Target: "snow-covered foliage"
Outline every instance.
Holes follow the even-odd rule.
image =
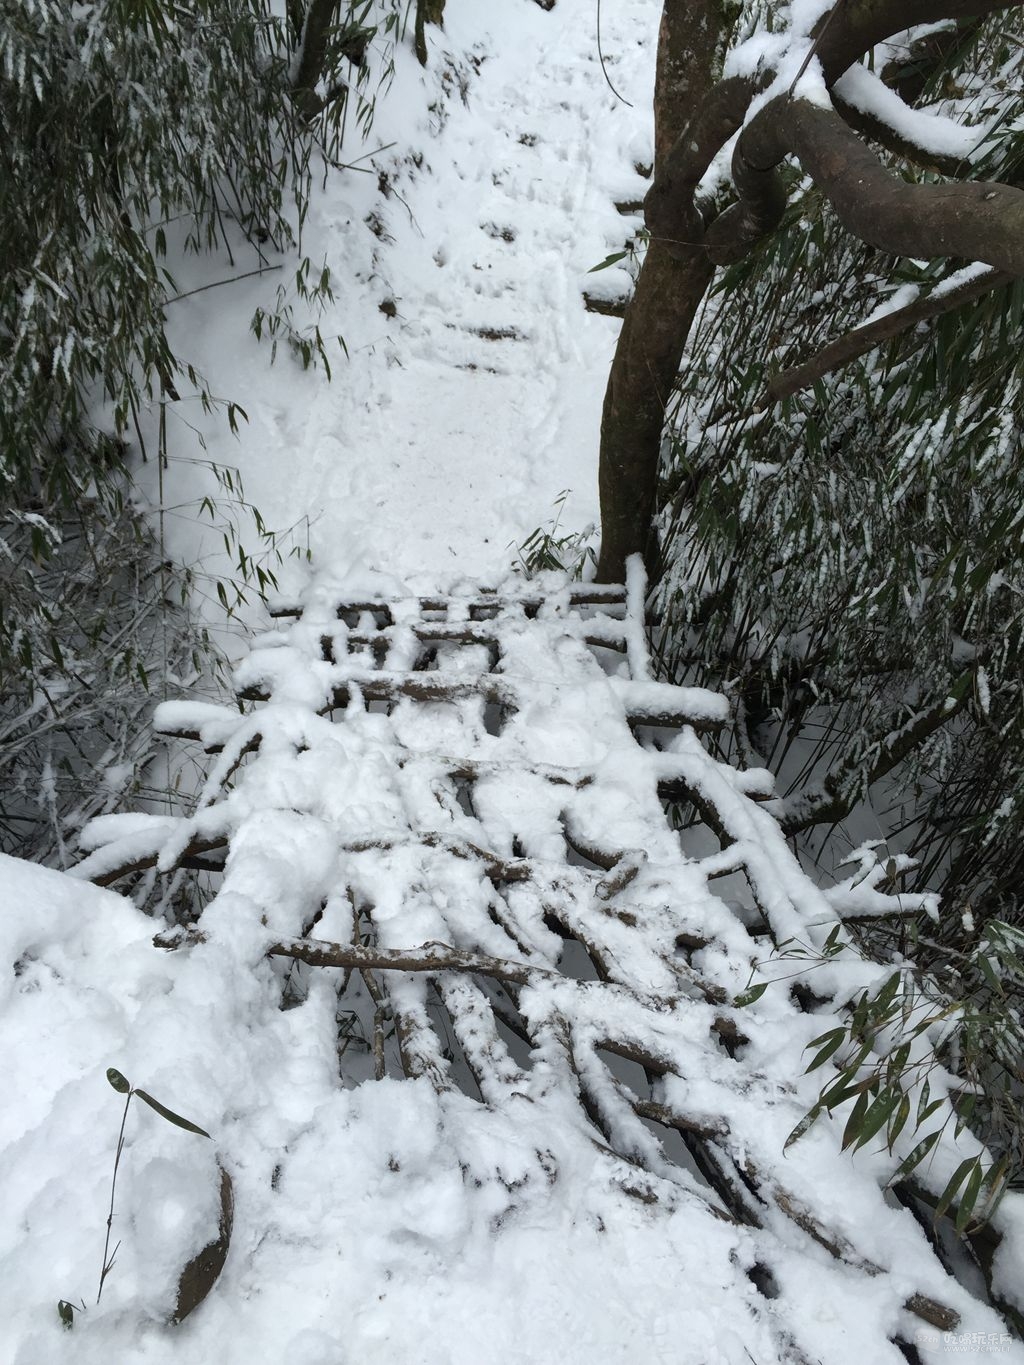
[[[979,278],[979,268],[883,258],[852,240],[812,189],[794,185],[790,213],[781,229],[741,263],[722,273],[690,341],[665,474],[664,549],[670,568],[664,591],[672,670],[732,681],[741,702],[742,743],[751,742],[794,794],[784,817],[790,831],[844,822],[872,788],[872,814],[855,816],[842,847],[879,835],[918,858],[920,885],[945,891],[942,937],[969,954],[975,945],[960,929],[965,909],[1020,922],[1024,802],[1020,757],[1024,749],[1024,617],[1021,610],[1021,316],[1024,288],[1018,280],[871,347],[863,357],[810,376],[780,401],[771,389],[847,331]],[[915,113],[871,69],[898,85],[914,34],[885,45],[838,83],[838,95],[887,124],[918,159],[965,178],[1018,179],[1024,109],[1020,97],[1021,10],[1017,6],[968,29],[923,82]],[[932,170],[903,168],[910,178],[936,179]]]
[[[61,862],[63,843],[82,813],[101,808],[109,775],[143,756],[133,739],[150,680],[191,669],[190,653],[206,653],[204,639],[176,607],[182,586],[128,482],[132,463],[156,455],[162,469],[168,453],[168,425],[192,432],[195,411],[217,405],[234,428],[245,414],[212,394],[189,351],[168,342],[168,320],[189,290],[175,281],[186,255],[216,252],[224,257],[221,273],[201,282],[206,289],[241,274],[280,271],[287,258],[292,285],[258,315],[260,330],[289,340],[307,363],[323,351],[315,325],[300,333],[290,326],[289,298],[329,292],[329,275],[292,258],[308,206],[315,148],[326,157],[338,155],[344,114],[366,131],[400,15],[393,4],[343,6],[324,46],[321,75],[346,67],[348,96],[329,102],[310,127],[297,114],[290,94],[305,9],[292,4],[288,22],[263,0],[231,0],[172,7],[149,0],[10,0],[0,22],[0,114],[4,143],[0,212],[0,562],[0,760],[6,795],[0,806],[0,846]],[[252,567],[242,552],[230,574],[244,580]],[[223,498],[236,500],[240,490],[220,488]]]

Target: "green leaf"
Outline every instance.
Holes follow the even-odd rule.
[[[848,1118],[845,1126],[841,1144],[841,1149],[845,1150],[853,1144],[861,1145],[861,1135],[871,1099],[871,1092],[869,1088],[863,1088]]]
[[[833,927],[822,946],[822,952],[824,956],[830,957],[840,953],[845,945],[838,942],[838,936],[842,929],[842,922],[840,921]]]
[[[968,1126],[974,1113],[976,1098],[972,1092],[961,1096],[954,1105],[957,1117],[955,1129],[956,1137]]]
[[[803,1117],[786,1138],[783,1149],[784,1152],[807,1132],[821,1114],[821,1104],[816,1104]]]
[[[72,1304],[65,1300],[58,1300],[57,1310],[60,1320],[65,1330],[71,1330],[74,1325],[74,1308]]]
[[[955,1221],[955,1228],[958,1234],[962,1234],[972,1219],[972,1215],[975,1208],[985,1175],[980,1158],[977,1157],[975,1165],[970,1173],[960,1200]]]
[[[872,1002],[873,1012],[877,1015],[885,1016],[895,996],[902,977],[902,972],[895,972],[887,981]]]
[[[887,1130],[887,1145],[890,1155],[897,1139],[908,1120],[911,1106],[909,1095],[903,1094],[895,1115]]]
[[[926,1076],[922,1084],[919,1097],[916,1121],[916,1126],[920,1127],[925,1116],[925,1111],[928,1107],[930,1096],[930,1084]]]
[[[140,1089],[136,1089],[133,1093],[169,1122],[183,1129],[211,1139],[211,1135],[203,1129],[175,1112],[168,1109],[147,1093]]]
[[[859,1069],[858,1063],[854,1063],[843,1070],[836,1079],[823,1089],[819,1097],[819,1102],[830,1112],[852,1096],[861,1094],[875,1083],[873,1075],[860,1080],[856,1079]]]
[[[942,1131],[938,1129],[928,1135],[912,1149],[910,1153],[899,1166],[893,1177],[894,1182],[909,1174],[918,1166],[931,1151],[938,1141]]]
[[[759,983],[734,998],[733,1003],[733,1008],[743,1008],[757,1001],[766,991],[769,983]]]
[[[950,1178],[936,1206],[934,1215],[936,1220],[944,1214],[954,1200],[959,1189],[975,1166],[980,1164],[980,1157],[971,1157],[961,1162]]]
[[[607,268],[617,263],[629,255],[628,249],[610,255],[597,265],[591,268],[587,273],[593,273]]]
[[[979,969],[994,992],[999,996],[1004,996],[1004,989],[1001,981],[993,968],[990,958],[982,952],[977,959]]]
[[[941,1098],[932,1102],[919,1112],[919,1118],[916,1126],[920,1127],[923,1122],[927,1120],[933,1113],[943,1106],[944,1101]]]
[[[979,1221],[988,1221],[994,1214],[1007,1187],[1007,1173],[1009,1166],[1009,1159],[1005,1154],[997,1164],[990,1167],[985,1176],[983,1184],[989,1190],[984,1207],[979,1217]]]
[[[825,1043],[805,1070],[809,1074],[824,1064],[838,1049],[848,1036],[845,1028],[839,1027],[814,1040],[808,1047],[814,1046],[819,1043]]]
[[[127,1094],[131,1093],[131,1085],[127,1080],[120,1072],[113,1068],[108,1068],[106,1072],[106,1076],[109,1083],[118,1093]]]
[[[902,1075],[908,1063],[911,1049],[911,1043],[903,1043],[887,1058],[886,1069],[887,1076],[891,1081]]]
[[[864,1116],[856,1141],[855,1150],[865,1146],[880,1130],[887,1123],[899,1103],[905,1098],[899,1088],[888,1088],[882,1090],[869,1106]]]

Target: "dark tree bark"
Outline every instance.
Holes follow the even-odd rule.
[[[1006,272],[988,270],[944,291],[935,290],[925,297],[852,330],[830,343],[808,361],[777,374],[767,384],[765,401],[759,406],[762,411],[773,403],[809,387],[826,374],[856,359],[920,323],[957,309],[1010,282],[1014,278]]]
[[[316,92],[316,85],[324,71],[331,25],[335,22],[339,0],[312,0],[305,12],[294,1],[288,7],[289,20],[294,27],[301,20],[301,48],[293,95],[297,107],[305,120],[310,121],[322,110],[323,102]]]
[[[653,550],[647,543],[654,510],[658,459],[665,408],[695,313],[714,271],[703,249],[703,221],[693,202],[693,190],[721,144],[722,116],[691,118],[691,111],[702,111],[715,86],[724,26],[723,0],[666,0],[660,29],[655,94],[655,177],[651,192],[657,206],[647,211],[651,240],[633,298],[627,307],[605,395],[601,429],[600,487],[602,511],[602,539],[598,578],[621,581],[628,554]],[[696,151],[674,158],[673,148],[691,143]],[[698,130],[696,123],[709,123],[712,132]],[[668,164],[675,159],[674,176],[669,177]],[[666,208],[659,204],[668,195],[672,201]]]
[[[421,65],[425,66],[427,62],[427,53],[425,29],[426,24],[430,23],[438,26],[442,25],[445,0],[417,0],[415,20],[414,44],[417,57]]]
[[[651,536],[665,410],[691,326],[717,265],[738,261],[781,222],[787,201],[776,166],[794,154],[854,237],[895,255],[962,258],[988,263],[1005,278],[1024,276],[1024,192],[1012,186],[981,182],[915,185],[888,171],[836,109],[823,108],[791,94],[778,96],[748,123],[736,145],[732,168],[738,201],[707,226],[695,201],[696,187],[716,153],[743,124],[752,98],[771,83],[771,70],[750,78],[717,79],[726,20],[722,0],[666,0],[661,28],[655,90],[655,180],[644,204],[650,243],[633,298],[627,308],[603,405],[599,477],[602,512],[602,543],[597,575],[604,581],[621,581],[627,556],[642,552],[652,573],[659,567]],[[949,20],[964,24],[1019,5],[981,0],[838,0],[816,25],[814,51],[828,87],[877,43],[912,26]],[[932,60],[940,60],[949,43],[933,40]],[[903,95],[913,95],[924,82],[907,79]],[[867,130],[884,140],[882,127]],[[895,133],[887,145],[899,147]]]

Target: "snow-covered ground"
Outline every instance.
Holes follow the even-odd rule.
[[[615,98],[600,68],[593,0],[562,0],[548,13],[530,0],[450,0],[443,32],[429,28],[430,62],[422,71],[407,44],[399,49],[395,82],[379,100],[368,150],[389,146],[358,170],[333,174],[312,208],[302,247],[314,263],[331,263],[337,300],[319,320],[323,336],[343,336],[349,359],[329,341],[333,383],[262,347],[245,332],[254,307],[271,303],[281,274],[209,291],[172,308],[172,340],[203,369],[215,393],[237,400],[250,417],[235,441],[218,415],[202,422],[210,459],[239,467],[247,495],[274,528],[311,521],[309,542],[317,559],[341,570],[369,565],[394,573],[500,575],[514,561],[516,544],[555,516],[555,500],[568,488],[563,526],[577,530],[597,519],[596,450],[602,395],[619,322],[584,310],[583,291],[623,294],[630,283],[620,268],[589,275],[590,268],[622,249],[640,223],[614,206],[642,199],[652,158],[652,88],[659,5],[653,0],[619,0],[602,15],[602,45],[609,74],[632,108]],[[195,499],[196,470],[186,464],[173,471],[166,501]],[[197,455],[191,430],[171,423],[172,454]],[[201,283],[234,273],[222,262],[204,262]],[[191,523],[178,521],[177,546],[191,548]]]
[[[369,1064],[357,1051],[339,1085],[333,977],[314,979],[304,1007],[282,1010],[261,952],[239,954],[225,905],[201,954],[154,949],[154,923],[120,895],[8,858],[0,858],[0,1040],[7,1070],[0,1114],[0,1365],[174,1363],[178,1365],[490,1365],[790,1365],[746,1271],[758,1255],[748,1232],[684,1202],[655,1216],[644,1202],[608,1190],[608,1156],[541,1105],[526,1125],[512,1106],[483,1107],[457,1093],[437,1095],[427,1079],[354,1084]],[[610,76],[632,109],[612,95],[598,61],[594,1],[447,0],[444,31],[428,30],[430,64],[423,72],[406,44],[373,128],[373,170],[333,174],[313,203],[304,247],[333,266],[337,301],[319,321],[323,335],[343,334],[331,384],[247,335],[252,309],[272,302],[276,276],[208,290],[173,306],[173,343],[249,415],[236,440],[218,416],[188,415],[204,431],[210,459],[240,469],[247,495],[272,527],[308,526],[314,573],[334,582],[389,590],[503,577],[521,540],[553,518],[556,498],[570,488],[562,526],[578,530],[597,518],[596,451],[601,399],[618,323],[583,309],[583,288],[614,297],[629,284],[622,271],[585,272],[624,245],[637,223],[614,206],[642,198],[652,145],[650,106],[660,0],[613,0],[602,7],[602,43]],[[885,1276],[844,1278],[822,1251],[813,1283],[801,1247],[779,1269],[806,1333],[832,1365],[865,1360],[857,1324],[899,1313],[904,1287]],[[167,521],[171,550],[228,574],[194,507],[208,487],[189,427],[174,422],[165,503],[187,508]],[[166,1326],[178,1271],[217,1228],[217,1160],[232,1172],[236,1203],[228,1263],[214,1293],[182,1327]],[[99,1307],[94,1306],[122,1101],[105,1079],[108,1066],[213,1133],[215,1141],[179,1131],[133,1100],[118,1181],[114,1238],[122,1242]],[[387,756],[368,718],[350,748],[366,769],[321,772],[326,802],[371,821],[382,815],[371,799]],[[269,908],[321,883],[320,844],[296,815],[293,836],[254,892]],[[980,1308],[966,1337],[919,1336],[923,1359],[1024,1359]],[[909,1257],[926,1255],[910,1216],[893,1210],[867,1234],[873,1257],[884,1263],[890,1226],[905,1232]],[[275,832],[288,827],[289,805],[321,798],[308,786],[278,793]],[[538,742],[560,749],[568,735],[538,707]],[[600,746],[586,714],[567,737],[586,756]],[[57,1321],[57,1299],[86,1303],[70,1334]],[[189,288],[217,281],[225,262],[193,265]],[[966,1301],[936,1268],[925,1289]],[[501,1176],[476,1188],[465,1173],[488,1167]],[[883,1339],[878,1362],[901,1359]]]

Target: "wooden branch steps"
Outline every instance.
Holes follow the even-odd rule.
[[[646,642],[643,571],[633,562],[626,587],[512,580],[499,589],[397,594],[313,583],[305,599],[274,610],[276,628],[257,640],[237,675],[243,710],[183,700],[158,707],[155,727],[167,735],[199,742],[211,757],[207,781],[189,817],[120,816],[94,822],[78,874],[103,884],[216,873],[208,905],[156,936],[165,948],[191,953],[214,943],[237,954],[238,969],[270,972],[285,997],[308,990],[311,974],[331,972],[340,1008],[361,1019],[371,1074],[423,1078],[441,1094],[463,1092],[485,1108],[520,1104],[524,1141],[541,1121],[562,1124],[566,1143],[590,1149],[608,1181],[657,1212],[690,1208],[696,1226],[729,1223],[763,1275],[737,1271],[780,1343],[780,1359],[817,1359],[813,1343],[801,1344],[798,1280],[831,1261],[865,1280],[891,1276],[890,1312],[861,1325],[864,1359],[888,1359],[892,1340],[911,1340],[914,1325],[953,1331],[966,1300],[908,1214],[889,1203],[869,1170],[854,1170],[825,1123],[783,1155],[784,1142],[816,1097],[822,1076],[802,1077],[802,1048],[831,1021],[806,1012],[790,991],[805,964],[785,963],[759,1001],[740,1001],[777,944],[820,945],[841,917],[842,901],[819,890],[800,869],[772,813],[770,776],[736,769],[709,746],[730,715],[724,696],[656,681]],[[869,1215],[850,1227],[835,1198],[852,1181]],[[893,908],[879,891],[875,911]]]

